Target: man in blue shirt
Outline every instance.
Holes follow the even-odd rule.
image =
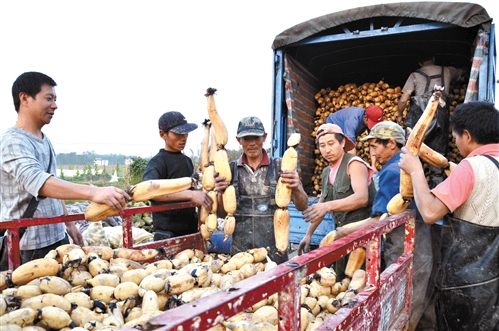
[[[401,153],[401,149],[405,143],[405,132],[397,123],[389,121],[383,121],[372,127],[370,134],[361,140],[368,140],[372,154],[383,167],[378,173],[379,183],[379,188],[374,199],[370,219],[365,227],[379,221],[382,214],[387,213],[387,206],[392,197],[399,193],[400,179],[400,168],[398,164]],[[433,264],[431,233],[431,225],[425,224],[417,210],[413,199],[409,208],[416,210],[415,242],[413,276],[413,293],[411,299],[411,313],[408,330],[414,330],[420,321],[427,307],[430,298],[433,292],[433,282],[430,278]],[[384,258],[387,267],[404,253],[404,246],[405,230],[404,226],[400,226],[386,235]],[[340,227],[336,229],[336,239],[340,238],[361,229],[362,225],[356,227],[346,228]]]
[[[371,130],[372,127],[383,120],[383,110],[380,106],[372,105],[365,109],[357,107],[350,107],[339,110],[333,113],[326,118],[326,123],[336,124],[340,127],[346,136],[356,143],[356,138],[360,135],[367,129]],[[356,155],[355,148],[348,152]]]

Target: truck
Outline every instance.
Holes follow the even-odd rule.
[[[299,159],[302,181],[309,198],[309,204],[318,201],[318,192],[313,179],[318,153],[313,134],[317,126],[319,107],[315,96],[322,89],[336,90],[347,84],[361,85],[383,81],[392,87],[403,86],[410,73],[419,68],[418,55],[423,51],[432,51],[435,55],[437,65],[460,67],[471,73],[466,93],[469,100],[495,102],[496,66],[495,27],[485,9],[479,4],[447,2],[410,2],[402,3],[380,4],[341,11],[314,18],[291,27],[275,37],[273,44],[272,138],[269,152],[274,156],[282,156],[286,148],[286,137],[297,131],[303,136],[299,149]],[[298,243],[306,232],[307,226],[300,212],[291,212],[290,241]],[[323,235],[334,227],[332,219],[328,216],[317,229],[312,238],[312,244],[318,244]],[[292,204],[289,210],[294,211]]]

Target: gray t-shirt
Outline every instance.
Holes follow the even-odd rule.
[[[426,77],[413,71],[410,75],[401,91],[410,95],[413,91],[415,96],[421,96],[424,94],[426,85],[427,84]],[[461,77],[464,70],[448,66],[450,67],[444,67],[444,76],[445,80],[444,93],[449,94],[451,82],[457,80]],[[425,65],[419,69],[429,76],[437,75],[441,75],[442,71],[442,67],[437,65]],[[441,78],[430,80],[430,84],[429,87],[430,91],[433,89],[435,84],[441,86],[442,84]]]
[[[56,175],[56,157],[49,139],[45,135],[42,140],[23,130],[12,126],[2,135],[1,142],[0,175],[1,221],[19,219],[27,208],[32,196],[36,197],[39,202],[33,218],[59,216],[63,214],[61,200],[39,196],[39,191],[48,178]],[[44,225],[28,227],[20,243],[21,250],[31,250],[45,247],[62,240],[65,236],[65,223]],[[48,174],[49,158],[52,153],[52,163]]]

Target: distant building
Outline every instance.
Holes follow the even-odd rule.
[[[96,158],[94,161],[94,165],[102,166],[106,166],[110,163],[109,162],[108,160],[103,160],[100,158]]]

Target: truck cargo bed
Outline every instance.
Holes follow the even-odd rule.
[[[312,177],[315,165],[316,147],[312,133],[315,127],[316,112],[318,105],[314,97],[319,90],[328,88],[335,90],[340,86],[353,83],[359,86],[365,83],[375,83],[383,81],[393,87],[398,86],[402,87],[410,73],[419,68],[418,57],[420,53],[430,51],[434,53],[437,65],[452,66],[470,71],[478,31],[484,31],[487,40],[478,79],[478,100],[495,102],[495,61],[496,57],[494,24],[483,7],[477,4],[445,2],[415,2],[374,5],[325,15],[296,25],[284,31],[275,38],[274,42],[273,123],[271,155],[281,156],[285,150],[287,137],[292,133],[299,132],[302,136],[299,152],[303,184],[309,196],[314,196]]]

